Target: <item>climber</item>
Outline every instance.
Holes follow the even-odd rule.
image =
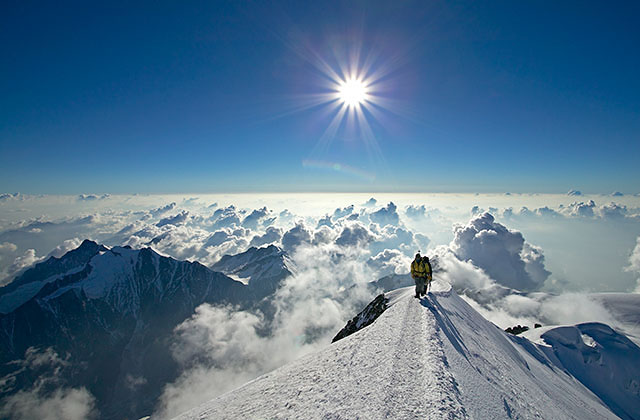
[[[415,282],[415,297],[418,298],[424,294],[425,286],[426,275],[425,266],[421,257],[419,251],[416,255],[414,260],[411,264],[411,275]]]
[[[432,267],[430,263],[429,259],[426,255],[422,258],[422,262],[424,266],[425,270],[425,287],[422,294],[425,295],[428,291],[430,287],[430,285],[432,281]]]

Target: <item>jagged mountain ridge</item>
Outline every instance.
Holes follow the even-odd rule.
[[[242,253],[234,255],[225,255],[216,263],[211,268],[215,271],[221,272],[234,279],[249,285],[255,291],[265,296],[275,292],[285,278],[291,275],[294,270],[294,264],[283,250],[273,244],[268,246],[260,248],[252,247]]]
[[[508,335],[480,315],[449,287],[435,281],[432,294],[421,300],[413,298],[412,287],[385,293],[385,310],[369,325],[316,353],[308,355],[177,417],[181,420],[208,419],[265,418],[406,419],[431,418],[455,419],[478,418],[504,419],[521,418],[587,419],[638,418],[638,413],[629,412],[628,407],[640,407],[640,398],[632,382],[624,383],[628,378],[638,378],[637,367],[615,384],[601,374],[640,365],[640,349],[625,337],[601,324],[579,329],[588,339],[561,329],[550,329],[546,344],[535,344],[525,338]],[[597,376],[597,383],[613,386],[618,393],[612,402],[611,395],[598,398],[594,384],[576,379],[599,359],[608,361]],[[618,350],[630,355],[618,362],[609,356]],[[582,365],[573,364],[588,353],[593,357]]]

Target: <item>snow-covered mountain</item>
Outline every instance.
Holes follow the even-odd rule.
[[[294,264],[283,250],[274,245],[261,248],[252,247],[242,253],[234,255],[225,255],[215,264],[211,268],[215,271],[221,272],[234,279],[250,286],[253,291],[262,296],[266,296],[275,292],[285,278],[292,274]]]
[[[46,284],[66,275],[74,274],[82,270],[90,259],[99,253],[107,251],[105,247],[97,244],[91,241],[86,240],[76,249],[68,252],[61,258],[52,257],[28,270],[4,287],[0,287],[0,313],[9,313],[35,296]]]
[[[0,378],[12,378],[0,387],[1,396],[6,396],[31,386],[35,379],[18,364],[7,362],[24,358],[29,348],[44,350],[50,348],[65,360],[64,365],[70,368],[58,377],[66,387],[86,387],[96,399],[101,418],[131,418],[151,412],[163,386],[176,378],[178,366],[171,356],[171,341],[174,328],[194,313],[194,309],[202,303],[231,304],[241,308],[247,307],[257,299],[249,287],[220,273],[214,272],[202,265],[161,256],[149,248],[134,250],[128,247],[107,248],[90,241],[84,241],[80,247],[59,258],[51,258],[28,270],[0,291],[0,300],[3,312],[0,316]]]
[[[490,419],[532,418],[549,419],[575,419],[640,418],[640,398],[639,385],[640,349],[623,335],[602,324],[593,323],[569,327],[536,329],[538,343],[507,334],[481,316],[448,286],[435,281],[432,294],[421,300],[413,298],[413,287],[408,287],[386,293],[377,299],[382,311],[367,311],[352,321],[363,328],[316,353],[308,355],[181,415],[178,419],[294,418],[373,419],[463,419],[467,418]],[[373,312],[378,318],[367,326]]]

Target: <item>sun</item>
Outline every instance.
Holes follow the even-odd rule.
[[[366,84],[361,80],[352,78],[346,80],[341,83],[338,89],[338,98],[348,107],[354,107],[367,101],[368,95],[368,90]]]

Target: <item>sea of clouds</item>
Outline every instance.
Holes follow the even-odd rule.
[[[380,194],[372,196],[353,194],[308,194],[188,196],[113,196],[109,195],[51,196],[0,195],[0,285],[34,264],[51,256],[59,257],[88,238],[109,246],[149,247],[175,259],[197,261],[210,267],[224,255],[241,253],[253,246],[277,245],[288,253],[295,274],[287,279],[273,299],[274,314],[266,321],[264,313],[203,305],[175,331],[174,357],[184,368],[178,381],[167,385],[156,414],[166,418],[233,388],[259,375],[324,346],[374,293],[363,285],[391,274],[406,274],[416,250],[432,257],[436,266],[436,278],[448,282],[481,313],[501,327],[539,322],[548,325],[598,321],[614,325],[618,322],[608,310],[588,296],[593,292],[631,292],[640,290],[640,198],[636,196],[584,196],[573,193],[565,195]],[[30,398],[57,407],[68,403],[72,413],[91,414],[93,400],[86,390],[63,389],[44,400],[37,387],[19,394],[11,403],[14,410],[30,406],[20,401]],[[63,365],[57,355],[47,354],[50,361]]]

